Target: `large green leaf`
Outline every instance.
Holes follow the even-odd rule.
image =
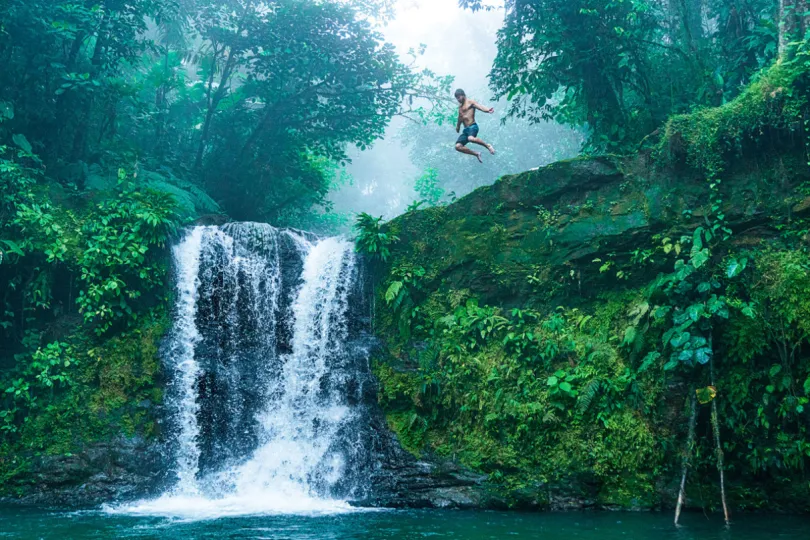
[[[694,350],[694,358],[698,363],[703,364],[708,363],[711,358],[712,352],[710,348],[706,347],[702,347]]]
[[[700,252],[703,248],[703,243],[702,234],[704,229],[701,227],[697,227],[693,234],[693,245],[691,251],[693,258],[696,252]]]
[[[392,303],[397,296],[401,290],[404,284],[402,281],[393,281],[389,286],[385,294],[385,300],[388,304]]]
[[[13,104],[9,102],[4,101],[0,101],[0,124],[5,120],[9,120],[14,119],[15,113]]]
[[[679,352],[678,357],[678,362],[685,363],[691,365],[693,360],[695,356],[695,351],[689,349],[685,349]]]
[[[670,340],[670,345],[675,348],[679,348],[686,344],[689,340],[691,336],[689,332],[682,332],[678,334]]]
[[[692,266],[696,269],[701,268],[709,259],[709,249],[705,248],[701,250],[693,253],[691,259]]]
[[[745,268],[747,264],[747,258],[738,259],[733,257],[729,259],[726,270],[727,277],[731,278],[735,277],[741,273]]]
[[[691,304],[687,309],[687,315],[692,321],[696,322],[700,319],[704,312],[704,308],[703,304]]]
[[[661,357],[660,353],[656,351],[652,351],[647,354],[641,363],[637,371],[638,373],[642,373],[651,367],[655,362],[657,360]]]
[[[637,328],[630,326],[625,329],[624,338],[622,344],[627,345],[632,344],[636,340],[638,333]]]
[[[26,137],[22,134],[14,134],[12,137],[12,141],[19,147],[23,150],[28,153],[32,153],[33,151],[32,147]]]
[[[16,242],[9,240],[0,240],[0,243],[5,244],[8,249],[6,250],[20,256],[24,256],[25,254]]]
[[[715,386],[706,386],[708,387],[696,389],[696,393],[698,401],[702,404],[706,404],[712,401],[716,396],[717,392]]]

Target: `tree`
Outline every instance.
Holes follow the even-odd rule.
[[[206,112],[197,158],[198,163],[206,155],[216,156],[204,164],[206,185],[238,218],[268,217],[257,204],[270,208],[288,206],[296,201],[296,190],[285,187],[293,184],[307,186],[320,202],[329,186],[328,179],[313,174],[312,156],[324,156],[334,161],[346,160],[345,147],[351,143],[363,148],[382,135],[391,117],[400,112],[404,100],[408,95],[432,96],[446,89],[449,81],[440,80],[432,86],[432,73],[415,73],[400,62],[392,46],[385,44],[368,23],[357,19],[352,9],[335,4],[286,1],[263,4],[267,9],[252,14],[242,30],[236,21],[237,32],[221,32],[223,45],[212,44],[223,64],[215,70],[208,68],[205,104]],[[239,65],[240,84],[230,82],[236,70]],[[221,74],[218,86],[211,81],[215,71]],[[225,100],[227,110],[217,111]],[[212,125],[217,134],[210,135]]]
[[[6,63],[0,78],[0,93],[19,113],[5,128],[6,134],[25,133],[51,173],[65,185],[109,185],[100,177],[114,177],[118,167],[161,173],[165,182],[207,189],[235,218],[273,220],[277,225],[294,224],[315,207],[327,205],[325,195],[333,183],[334,164],[346,159],[344,148],[349,144],[366,146],[381,135],[392,116],[412,109],[404,97],[433,99],[446,90],[450,80],[404,65],[375,29],[372,21],[391,13],[389,0],[303,2],[291,0],[260,2],[253,0],[92,1],[64,0],[55,2],[11,0],[0,7],[0,55]]]
[[[511,100],[510,115],[535,121],[553,119],[567,124],[587,126],[591,132],[588,147],[594,150],[620,150],[638,142],[655,129],[672,113],[683,112],[700,105],[718,105],[738,92],[740,85],[775,54],[774,35],[767,30],[772,23],[773,0],[742,2],[694,2],[690,0],[672,1],[617,2],[602,0],[507,0],[504,26],[498,36],[498,54],[491,73],[491,85],[497,96]],[[485,9],[486,5],[479,0],[460,0],[460,5],[475,9]]]
[[[806,35],[810,21],[810,15],[808,15],[809,6],[806,0],[779,0],[779,54],[782,59],[791,57],[797,41],[803,40]]]

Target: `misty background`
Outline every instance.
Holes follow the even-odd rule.
[[[415,60],[417,67],[430,69],[439,75],[453,75],[453,88],[462,87],[470,98],[497,109],[493,115],[477,112],[476,119],[480,128],[479,137],[495,146],[496,155],[492,156],[482,146],[470,145],[482,152],[483,165],[473,157],[455,151],[457,104],[449,94],[445,121],[441,126],[432,121],[421,122],[396,116],[386,130],[385,137],[366,150],[350,149],[350,160],[330,197],[334,212],[349,217],[361,211],[390,218],[402,213],[415,202],[424,201],[420,207],[449,202],[481,186],[493,183],[501,176],[523,171],[577,155],[583,139],[581,132],[555,123],[532,124],[519,118],[508,118],[503,125],[508,102],[494,102],[488,86],[488,75],[497,52],[496,39],[503,22],[503,9],[473,12],[459,8],[456,0],[403,0],[397,2],[393,19],[380,29],[387,41],[393,44],[404,61],[409,61],[409,50],[425,49]]]

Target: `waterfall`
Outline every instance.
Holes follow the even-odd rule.
[[[119,512],[204,517],[256,513],[340,512],[352,509],[346,501],[364,496],[373,460],[367,447],[368,422],[365,396],[369,380],[367,336],[362,321],[362,300],[353,243],[341,238],[318,239],[298,231],[276,229],[265,224],[239,223],[218,227],[194,227],[174,249],[177,296],[174,325],[164,360],[172,376],[166,399],[173,427],[169,443],[176,482],[159,498],[108,510]]]
[[[350,376],[334,363],[340,358],[347,331],[344,315],[352,274],[354,269],[352,247],[349,242],[333,239],[326,239],[313,246],[304,263],[303,283],[293,307],[293,330],[292,353],[285,359],[278,399],[269,400],[267,407],[259,417],[263,436],[262,445],[251,460],[239,469],[237,476],[237,490],[258,495],[272,489],[287,497],[323,495],[340,480],[345,463],[340,451],[335,445],[341,427],[351,420],[351,412],[340,391],[340,381],[329,381],[331,377]]]
[[[178,300],[177,313],[169,357],[173,362],[178,385],[181,389],[176,399],[176,415],[180,428],[177,444],[177,462],[178,490],[185,492],[192,492],[196,484],[195,478],[198,470],[199,452],[196,443],[199,432],[199,426],[197,421],[198,407],[194,386],[201,370],[194,356],[194,347],[201,337],[194,322],[199,283],[198,277],[202,239],[205,228],[196,228],[177,246],[173,250],[177,275],[176,279]]]

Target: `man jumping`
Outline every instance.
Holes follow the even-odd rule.
[[[458,138],[455,147],[456,151],[466,154],[475,156],[479,162],[483,163],[480,152],[469,149],[465,145],[470,142],[486,147],[493,156],[495,151],[491,144],[486,143],[481,139],[477,137],[479,129],[475,119],[475,109],[490,114],[494,112],[494,108],[485,109],[484,107],[473,100],[468,98],[462,89],[455,90],[455,96],[460,104],[456,129],[458,133],[462,124],[466,127]]]

